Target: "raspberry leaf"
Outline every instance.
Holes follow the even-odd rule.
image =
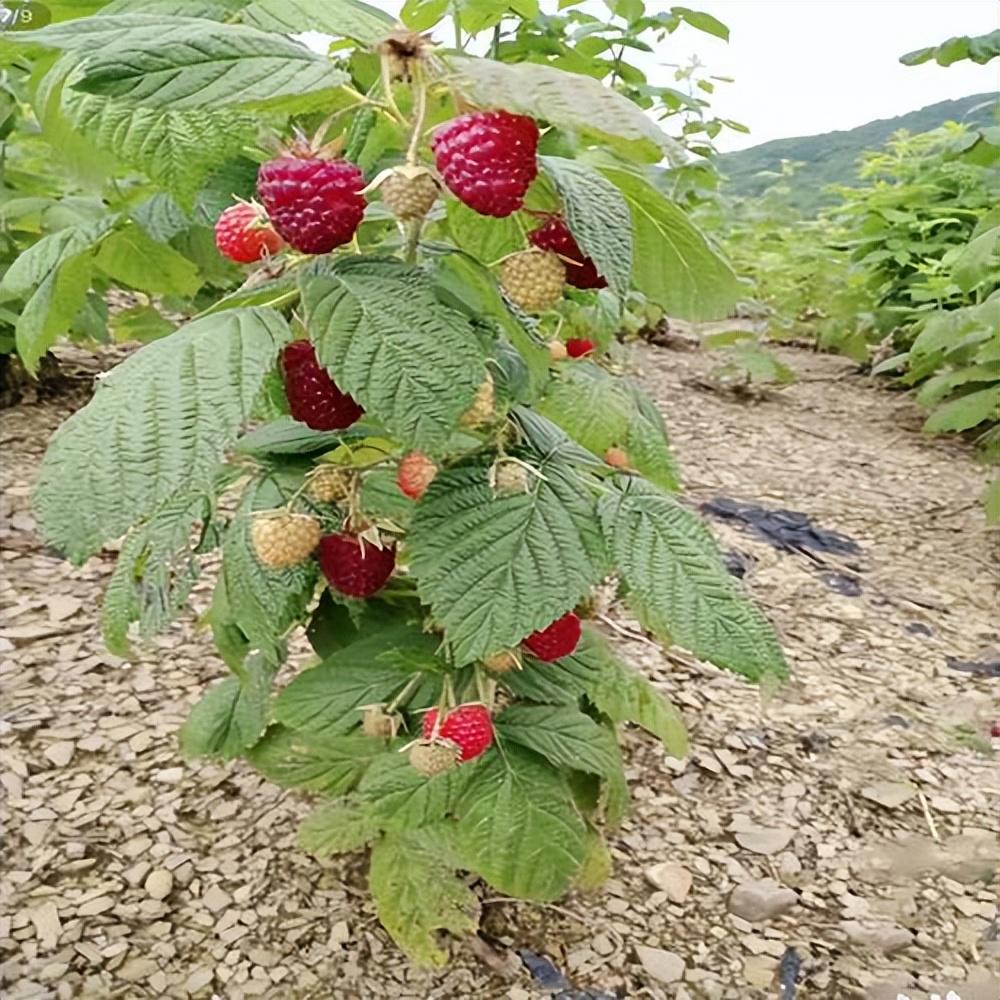
[[[515,215],[499,218],[485,216],[473,210],[457,199],[449,199],[446,203],[448,230],[456,245],[466,253],[486,264],[490,264],[523,248],[524,242],[523,231]]]
[[[693,321],[725,318],[734,304],[745,293],[730,265],[717,254],[686,213],[662,194],[643,176],[630,166],[603,156],[595,156],[596,165],[602,174],[620,190],[631,210],[634,245],[632,285],[671,315]]]
[[[128,100],[148,107],[176,109],[234,107],[302,112],[327,104],[349,78],[324,56],[291,39],[245,26],[185,18],[163,18],[159,25],[146,23],[115,35],[113,44],[106,43],[80,64],[70,79],[74,90]]]
[[[455,467],[439,474],[415,509],[409,540],[411,567],[418,580],[418,590],[444,628],[453,654],[460,665],[518,643],[525,637],[571,609],[604,574],[605,552],[594,522],[594,503],[585,482],[572,467],[556,459],[538,462],[543,478],[534,477],[530,492],[495,496],[488,483],[488,466],[478,464]]]
[[[111,234],[101,242],[94,259],[96,266],[110,277],[126,285],[148,293],[190,296],[195,294],[202,285],[203,281],[195,264],[168,245],[154,240],[140,226],[132,224]]]
[[[455,85],[475,103],[528,115],[569,131],[610,143],[626,154],[654,163],[665,156],[678,157],[681,149],[636,104],[590,77],[564,71],[552,66],[526,62],[506,64],[492,60],[457,57],[450,60],[455,72]]]
[[[584,362],[564,366],[558,379],[553,380],[545,397],[535,408],[595,455],[602,455],[612,446],[625,447],[631,466],[662,488],[672,491],[679,489],[679,474],[669,448],[666,429],[659,411],[637,387],[628,381],[611,375],[600,367]]]
[[[640,479],[630,478],[623,486],[606,494],[600,502],[600,518],[613,560],[629,587],[628,600],[646,627],[711,662],[758,680],[768,672],[784,677],[788,669],[773,629],[756,607],[744,598],[724,567],[715,542],[700,520],[668,495]]]
[[[589,165],[578,161],[556,156],[539,156],[540,163],[557,188],[565,207],[566,224],[583,253],[593,259],[598,272],[619,296],[627,295],[630,287],[633,255],[631,219],[627,203],[616,186]]]
[[[320,807],[300,824],[298,835],[299,846],[304,850],[320,858],[351,852],[362,849],[378,836],[379,829],[360,801],[350,797],[346,797]]]
[[[372,45],[382,39],[393,29],[395,22],[389,15],[360,0],[255,0],[242,13],[241,20],[267,31],[288,34],[316,31],[335,36],[351,38],[366,45]]]
[[[273,679],[277,668],[265,655],[258,653],[248,658],[240,676],[228,678],[207,691],[191,711],[179,734],[181,750],[188,757],[207,756],[230,760],[240,755],[257,742],[267,727],[270,711],[270,696]]]
[[[304,279],[303,295],[309,331],[319,357],[343,392],[349,393],[406,445],[433,454],[444,446],[463,412],[469,407],[485,375],[486,354],[466,316],[437,300],[432,282],[423,272],[392,259],[355,257],[338,262],[328,274]]]
[[[475,934],[479,917],[479,904],[475,895],[454,872],[458,866],[449,826],[441,825],[389,832],[376,842],[372,850],[369,877],[369,886],[374,898],[379,919],[397,943],[414,962],[427,966],[440,966],[446,963],[447,955],[438,945],[438,930],[445,930],[457,935]]]
[[[283,787],[294,787],[330,795],[344,794],[356,786],[371,763],[385,753],[382,741],[356,734],[340,736],[295,731],[279,724],[270,727],[260,741],[256,743],[246,755],[249,762],[268,779]]]
[[[239,309],[190,323],[163,340],[146,345],[102,378],[90,403],[67,420],[53,437],[43,462],[33,504],[43,536],[75,562],[81,562],[108,541],[117,538],[177,491],[210,492],[224,452],[249,416],[266,372],[273,366],[279,348],[291,337],[287,324],[279,314],[267,309]]]
[[[494,888],[522,899],[554,900],[565,892],[584,860],[586,827],[576,808],[566,779],[536,754],[518,745],[507,745],[504,755],[492,754],[483,762],[475,781],[466,789],[457,806],[456,842],[463,865],[483,876]]]

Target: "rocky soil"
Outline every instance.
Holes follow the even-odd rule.
[[[668,419],[693,505],[721,497],[808,513],[813,525],[851,537],[861,553],[835,555],[780,549],[731,521],[712,522],[733,567],[779,628],[795,672],[788,685],[758,689],[675,650],[663,655],[619,608],[604,623],[622,651],[679,704],[692,733],[692,752],[675,762],[637,731],[624,737],[635,808],[612,840],[616,874],[602,891],[543,908],[485,894],[484,936],[476,948],[456,944],[452,966],[435,974],[411,970],[376,922],[358,858],[319,864],[294,849],[295,827],[310,803],[263,781],[247,767],[183,762],[174,733],[205,685],[225,671],[191,617],[129,663],[104,652],[94,619],[113,554],[74,570],[39,542],[27,507],[31,483],[48,436],[70,409],[66,397],[23,404],[0,414],[4,487],[0,572],[0,732],[5,840],[0,921],[0,993],[8,1000],[35,998],[394,998],[504,1000],[617,997],[687,1000],[894,1000],[954,992],[963,1000],[997,1000],[996,841],[1000,789],[989,739],[1000,656],[996,644],[997,532],[985,530],[977,497],[985,476],[960,442],[924,439],[913,403],[871,384],[842,359],[784,350],[800,381],[760,401],[713,389],[704,353],[642,346],[633,358]]]

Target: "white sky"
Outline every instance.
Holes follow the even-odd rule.
[[[1000,88],[1000,59],[982,67],[965,61],[945,68],[933,63],[907,68],[898,63],[898,56],[956,35],[983,34],[1000,27],[1000,0],[684,0],[684,5],[712,14],[730,27],[729,44],[685,26],[666,38],[661,50],[653,55],[633,52],[633,57],[654,84],[673,85],[673,70],[668,64],[683,64],[696,55],[706,66],[706,72],[736,78],[735,84],[720,83],[712,100],[717,115],[739,121],[752,128],[750,136],[725,131],[715,142],[722,152],[742,148],[772,139],[852,128],[878,118],[890,117],[944,100]],[[586,0],[582,8],[602,18],[608,14],[602,0]],[[388,12],[397,14],[403,0],[368,0]],[[669,8],[673,0],[646,0],[650,12]],[[541,0],[543,10],[555,12],[557,0]]]

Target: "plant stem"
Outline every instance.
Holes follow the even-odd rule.
[[[392,114],[400,124],[406,124],[406,119],[396,103],[392,90],[392,84],[388,58],[382,55],[380,70],[381,76],[382,88],[387,105]]]
[[[415,165],[418,160],[418,148],[426,119],[427,103],[427,89],[421,68],[418,63],[414,69],[414,84],[413,89],[414,109],[411,127],[411,132],[406,155],[406,164]]]
[[[405,225],[406,231],[406,238],[404,246],[404,259],[406,263],[413,265],[417,263],[417,253],[423,220],[416,219],[408,221]]]
[[[609,88],[614,86],[620,72],[621,62],[624,50],[624,44],[620,44],[614,58],[614,63],[611,77],[608,84]]]

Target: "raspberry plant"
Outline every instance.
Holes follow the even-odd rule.
[[[251,115],[283,144],[257,150],[257,190],[240,190],[252,227],[271,226],[286,243],[250,266],[246,284],[168,337],[144,346],[101,380],[92,400],[56,432],[43,463],[34,506],[44,538],[78,564],[121,538],[101,617],[108,646],[127,656],[132,629],[143,639],[166,627],[184,607],[208,552],[219,552],[212,604],[203,618],[230,673],[196,704],[180,735],[184,753],[246,760],[275,782],[313,794],[319,806],[301,827],[301,845],[319,857],[370,848],[370,885],[382,923],[419,963],[444,961],[439,932],[474,933],[479,905],[468,872],[509,895],[543,901],[599,883],[611,866],[603,835],[620,821],[629,803],[616,729],[635,723],[682,755],[686,738],[678,712],[640,675],[619,660],[588,616],[594,590],[610,576],[649,631],[752,679],[787,669],[772,630],[723,569],[710,534],[678,498],[679,478],[658,408],[621,372],[604,333],[570,338],[589,314],[617,315],[632,288],[663,309],[694,319],[724,315],[740,291],[732,273],[689,219],[652,184],[652,167],[675,148],[639,107],[598,81],[537,62],[508,64],[441,48],[355,0],[271,0],[139,4],[116,0],[108,12],[18,37],[17,46],[58,50],[62,101],[85,99],[135,130],[156,112]],[[289,37],[309,28],[337,35],[331,60]],[[289,656],[290,639],[303,625],[316,657]],[[219,243],[245,250],[249,238],[233,239],[226,214]]]

